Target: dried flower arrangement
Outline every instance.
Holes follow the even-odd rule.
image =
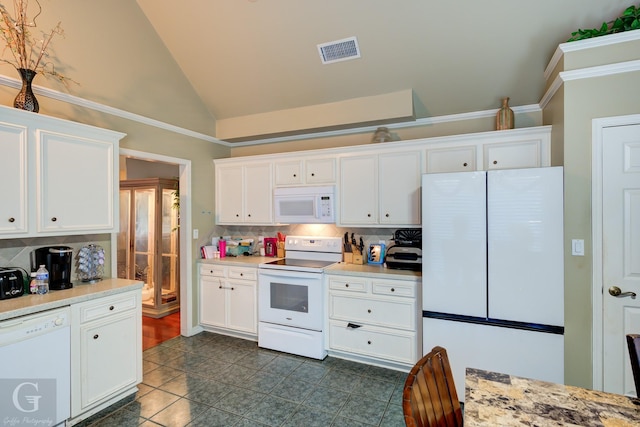
[[[0,62],[10,64],[18,70],[29,70],[47,76],[53,77],[65,84],[73,80],[59,73],[50,59],[48,49],[54,35],[65,36],[60,22],[52,29],[48,33],[42,32],[42,38],[36,38],[31,32],[37,28],[36,20],[43,11],[39,0],[34,0],[35,4],[32,8],[34,15],[32,19],[28,19],[29,5],[29,0],[13,0],[15,17],[10,14],[4,4],[0,3],[0,33],[6,44],[5,49],[9,49],[14,59],[0,58]]]

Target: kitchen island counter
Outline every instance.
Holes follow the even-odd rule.
[[[42,295],[26,295],[19,297],[0,301],[0,320],[5,320],[17,317],[66,306],[94,299],[142,288],[143,283],[139,281],[114,278],[116,279],[105,279],[93,284],[83,283],[82,282],[74,283],[72,289],[58,290],[53,290],[46,294]]]

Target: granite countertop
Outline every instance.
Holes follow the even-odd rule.
[[[4,320],[70,305],[102,297],[142,288],[143,283],[139,281],[115,278],[117,279],[105,279],[93,284],[78,282],[74,282],[72,289],[60,290],[53,290],[46,294],[42,295],[34,295],[30,294],[15,298],[0,301],[0,320]]]
[[[393,279],[421,279],[421,271],[403,270],[386,268],[383,264],[349,264],[340,262],[324,269],[324,272],[329,275],[334,274],[359,276],[366,275],[375,275],[386,278]]]
[[[464,427],[527,426],[612,426],[640,426],[640,406],[634,403],[634,399],[625,396],[565,385],[523,378],[506,374],[467,368],[466,373],[464,416]]]

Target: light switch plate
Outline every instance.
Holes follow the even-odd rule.
[[[199,235],[199,230],[197,229],[193,229],[193,239],[198,239]]]
[[[572,255],[575,256],[583,256],[585,255],[584,248],[584,240],[582,239],[572,239]]]

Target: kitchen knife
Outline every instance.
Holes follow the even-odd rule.
[[[358,246],[356,241],[354,233],[351,233],[351,239],[352,251],[354,252],[358,250]]]
[[[346,253],[352,252],[350,242],[349,244],[348,236],[348,232],[345,232],[344,239],[344,252],[348,252]]]
[[[359,250],[362,256],[363,254],[364,256],[364,244],[363,239],[360,235],[359,242]]]

